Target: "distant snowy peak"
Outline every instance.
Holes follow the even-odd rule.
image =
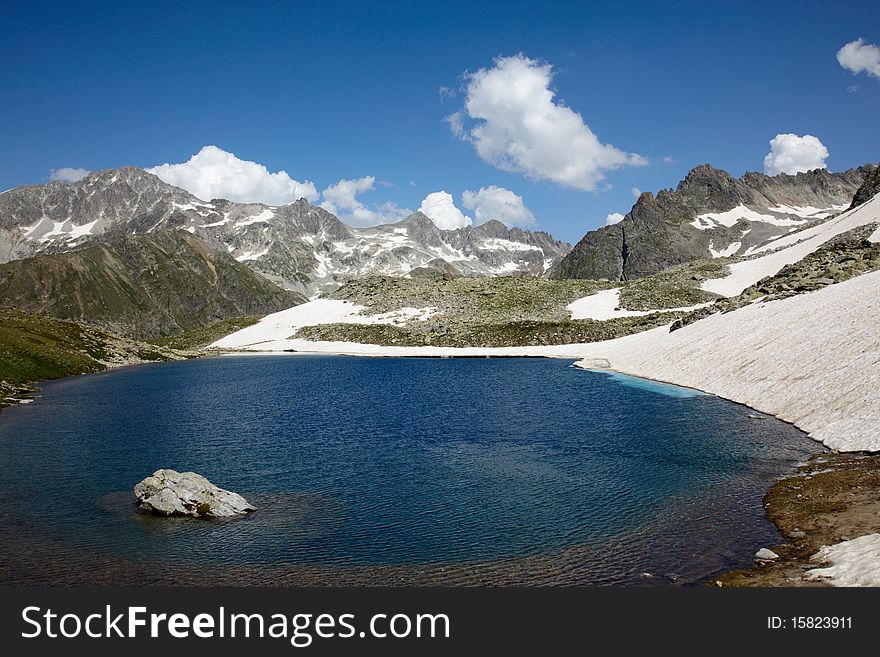
[[[97,172],[71,184],[54,181],[44,185],[18,187],[0,195],[0,263],[41,253],[62,253],[101,237],[179,229],[187,230],[286,288],[303,291],[311,296],[331,291],[351,278],[369,275],[411,276],[434,273],[440,275],[490,276],[509,274],[542,276],[572,248],[545,233],[511,229],[497,221],[453,230],[440,230],[428,217],[418,212],[397,223],[369,228],[350,228],[329,212],[302,199],[286,205],[245,204],[219,199],[203,200],[136,167],[127,168]]]

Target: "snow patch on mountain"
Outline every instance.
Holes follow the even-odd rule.
[[[730,273],[722,278],[706,280],[700,287],[705,290],[729,297],[738,295],[744,290],[764,278],[776,274],[785,266],[799,261],[838,235],[858,227],[880,221],[880,200],[875,197],[869,201],[832,219],[798,232],[787,235],[753,251],[753,253],[761,253],[771,249],[776,249],[760,257],[733,263],[729,266]]]
[[[730,210],[722,212],[700,214],[691,222],[692,226],[700,230],[714,229],[720,226],[731,227],[742,221],[762,222],[777,226],[794,226],[803,225],[806,221],[777,216],[772,214],[763,214],[741,204]],[[796,211],[791,214],[798,214]]]
[[[714,248],[714,244],[710,240],[709,250],[712,258],[730,257],[736,254],[740,249],[743,243],[738,241],[732,243],[723,249],[717,250]]]

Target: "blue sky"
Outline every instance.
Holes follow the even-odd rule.
[[[674,186],[692,166],[708,161],[735,174],[763,169],[769,141],[780,133],[816,136],[828,150],[827,165],[832,172],[880,160],[880,77],[845,70],[835,57],[841,46],[862,37],[868,45],[880,43],[880,2],[671,3],[555,3],[471,2],[156,3],[5,3],[0,11],[0,144],[0,189],[46,181],[54,168],[79,167],[91,170],[185,162],[208,143],[314,186],[318,192],[340,180],[374,176],[374,186],[356,199],[374,212],[386,201],[415,210],[429,193],[445,190],[468,216],[476,213],[463,205],[462,192],[499,187],[521,197],[539,227],[571,242],[603,223],[610,212],[626,212],[634,201],[632,188],[648,191]],[[475,140],[455,137],[445,117],[462,110],[468,95],[466,72],[492,71],[494,58],[521,55],[536,67],[552,65],[553,102],[577,112],[597,139],[625,156],[637,154],[647,163],[599,171],[591,190],[583,177],[567,182],[543,174],[542,163],[501,168],[478,154]],[[469,118],[467,130],[481,123]]]

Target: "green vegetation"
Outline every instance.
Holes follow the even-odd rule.
[[[218,320],[249,315],[262,315],[291,307],[306,300],[300,294],[282,289],[224,253],[213,250],[197,237],[185,231],[164,231],[152,234],[113,237],[66,253],[31,257],[0,264],[0,304],[67,320],[101,326],[108,331],[142,339],[165,336],[208,325]]]
[[[350,282],[332,294],[329,298],[347,300],[367,307],[363,314],[373,314],[391,311],[404,307],[434,307],[447,325],[476,320],[486,323],[503,323],[515,321],[562,321],[570,319],[566,306],[575,300],[612,286],[608,281],[576,280],[551,280],[527,277],[469,278],[444,279],[439,277],[409,279],[385,277],[372,277]]]
[[[550,345],[593,342],[611,339],[664,325],[683,315],[680,313],[656,313],[648,316],[618,318],[605,321],[590,320],[544,321],[525,320],[499,323],[475,321],[459,323],[453,326],[429,322],[413,322],[406,326],[343,324],[331,324],[301,328],[297,333],[298,338],[320,341],[343,341],[392,346],[496,347],[515,346]]]
[[[719,295],[700,289],[700,285],[706,280],[723,277],[726,273],[726,259],[701,260],[675,267],[653,275],[625,283],[620,292],[620,306],[628,310],[641,311],[691,306],[719,299]]]
[[[25,313],[8,308],[0,308],[0,379],[15,384],[44,379],[56,378],[72,374],[100,371],[106,368],[100,361],[107,357],[107,346],[110,336],[98,330],[92,330],[78,324]]]
[[[260,317],[256,316],[244,316],[217,321],[209,325],[180,332],[164,338],[157,338],[147,341],[152,344],[173,349],[184,350],[190,350],[202,348],[234,332],[252,325],[259,321]]]
[[[393,346],[491,347],[585,343],[610,339],[664,325],[679,317],[683,313],[657,313],[649,316],[618,318],[608,321],[572,320],[566,307],[575,300],[614,286],[610,281],[580,280],[551,280],[525,277],[471,278],[446,279],[441,277],[412,279],[374,277],[348,283],[330,297],[366,306],[365,315],[389,312],[405,307],[436,309],[428,319],[412,319],[402,325],[329,324],[302,328],[296,334],[298,338],[325,341],[345,341]],[[666,288],[674,289],[670,281]]]
[[[70,375],[102,371],[109,365],[161,360],[179,359],[188,355],[116,336],[97,328],[0,306],[0,407],[5,399],[14,398],[32,389],[23,384]]]

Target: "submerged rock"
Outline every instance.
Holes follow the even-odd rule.
[[[136,485],[133,492],[137,499],[139,509],[143,512],[166,516],[176,515],[214,518],[231,517],[257,510],[245,498],[236,493],[219,488],[204,477],[194,472],[180,473],[170,469],[160,469]]]

